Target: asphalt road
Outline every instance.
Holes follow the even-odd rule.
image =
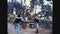
[[[36,34],[38,33],[35,33],[35,29],[30,29],[28,26],[26,29],[22,29],[21,27],[20,31],[21,29],[20,34]],[[8,24],[7,28],[8,26],[8,34],[16,34],[16,29],[14,29],[14,25],[9,23]],[[45,29],[40,27],[39,29],[39,33],[37,34],[48,34],[52,34],[52,30],[50,29]]]

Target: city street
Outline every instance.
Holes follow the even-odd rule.
[[[36,34],[38,33],[35,33],[35,29],[30,29],[28,26],[26,29],[22,29],[22,27],[20,33],[23,34]],[[14,29],[14,25],[9,23],[8,24],[8,34],[16,34],[16,29]],[[44,29],[40,27],[39,29],[39,33],[37,34],[53,34],[52,33],[50,29],[46,29],[42,30]]]

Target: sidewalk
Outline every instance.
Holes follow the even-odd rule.
[[[27,27],[26,29],[22,29],[22,27],[20,33],[23,34],[36,34],[35,31],[35,29],[31,29]],[[13,25],[12,24],[8,24],[8,33],[11,34],[16,34],[16,30],[15,30]],[[40,28],[39,33],[40,34],[50,34],[51,31],[47,29],[43,30],[43,28]]]

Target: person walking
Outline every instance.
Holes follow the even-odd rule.
[[[17,32],[16,34],[20,34],[20,24],[21,20],[19,16],[15,19],[14,25],[15,23],[15,28]]]
[[[36,33],[39,33],[38,29],[39,27],[39,20],[35,17],[34,21],[35,21]]]

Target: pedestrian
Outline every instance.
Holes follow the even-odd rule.
[[[14,25],[15,23],[15,28],[17,32],[17,34],[20,34],[20,26],[21,18],[20,20],[19,15],[15,20]]]
[[[27,21],[26,17],[24,17],[22,23],[22,28],[25,29],[26,29],[27,24],[26,21]]]
[[[38,31],[39,25],[39,21],[36,17],[34,20],[35,21],[36,33],[40,33]]]

